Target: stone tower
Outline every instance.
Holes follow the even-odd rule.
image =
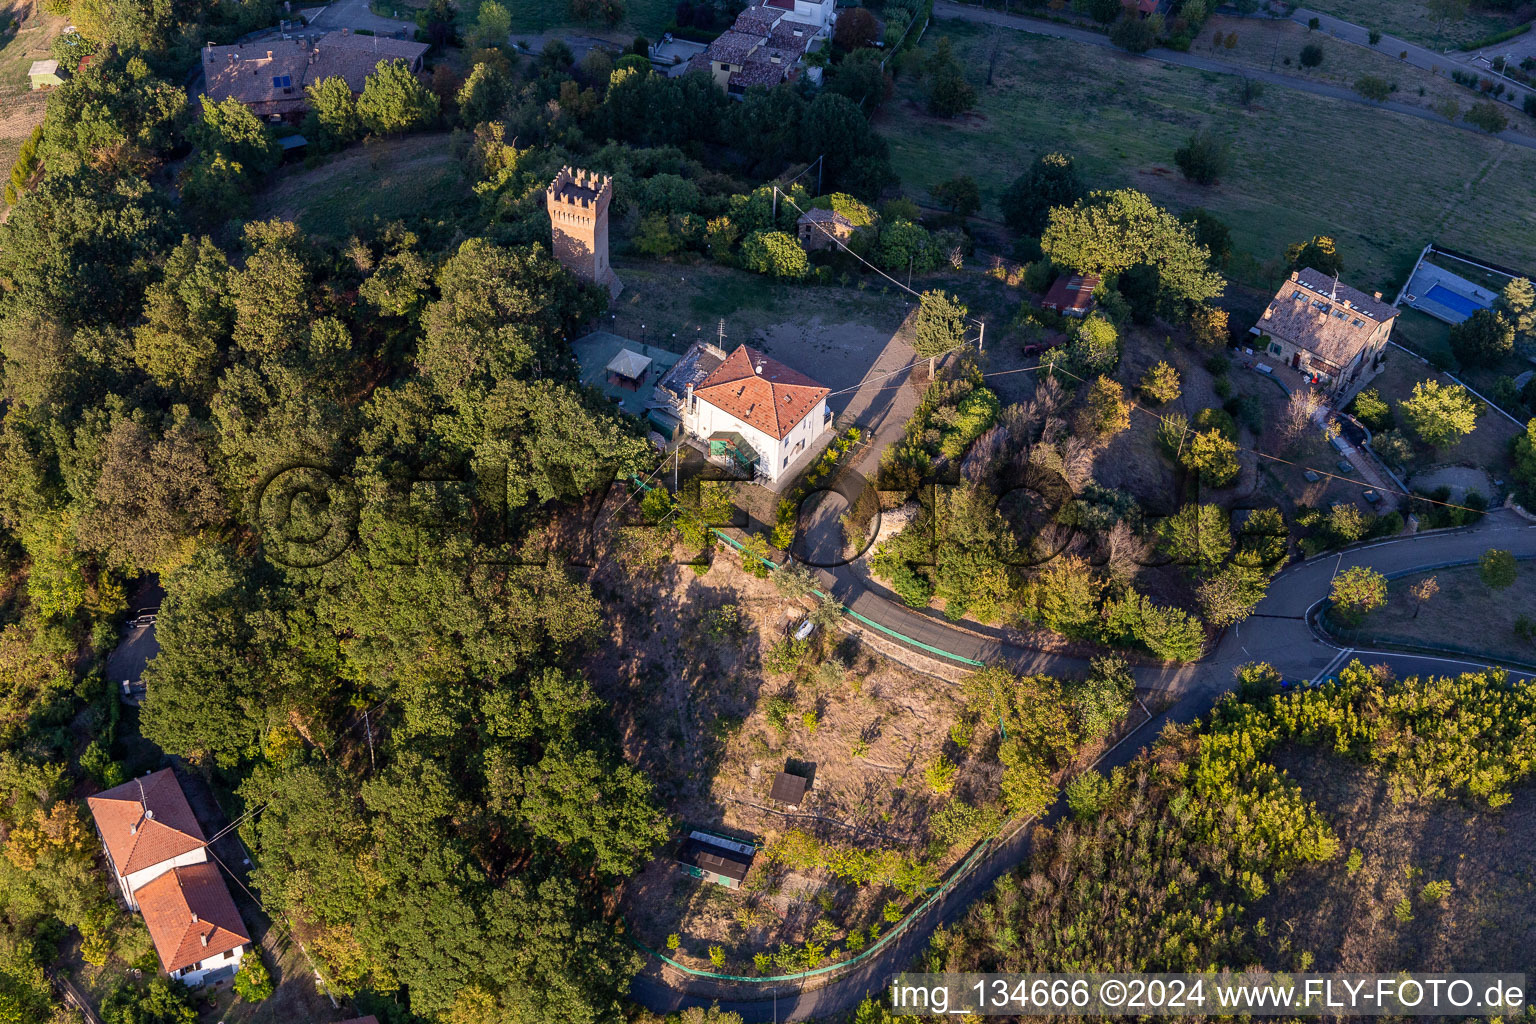
[[[547,207],[551,222],[553,252],[557,259],[569,270],[584,280],[605,285],[613,298],[623,289],[609,262],[608,237],[608,214],[613,188],[611,178],[567,166],[562,168],[547,190]]]

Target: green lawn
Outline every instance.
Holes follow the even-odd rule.
[[[981,27],[948,21],[941,27],[971,68],[982,97],[975,112],[950,122],[928,116],[919,104],[921,84],[906,76],[876,123],[890,144],[893,163],[907,190],[918,194],[953,175],[972,174],[981,186],[987,216],[997,216],[996,197],[1036,155],[1059,148],[1073,153],[1090,188],[1135,187],[1174,210],[1205,206],[1231,225],[1236,246],[1254,256],[1236,276],[1257,287],[1271,287],[1285,246],[1319,232],[1337,237],[1351,285],[1394,295],[1423,245],[1430,240],[1515,266],[1536,264],[1536,153],[1466,131],[1358,105],[1274,87],[1250,110],[1236,104],[1233,77],[1142,60],[1092,45],[1009,32],[992,87],[979,84],[989,36]],[[1210,125],[1233,141],[1233,167],[1219,186],[1202,189],[1183,180],[1173,164],[1173,152],[1192,131]],[[929,53],[941,33],[931,30],[924,42]]]
[[[285,172],[254,203],[253,216],[295,219],[307,232],[339,238],[377,221],[383,224],[400,218],[411,224],[421,221],[450,221],[475,201],[458,162],[448,151],[446,134],[428,134],[393,140],[376,140],[348,150],[313,168],[298,168]]]
[[[1468,43],[1510,27],[1513,23],[1509,17],[1474,9],[1463,19],[1442,24],[1430,11],[1426,0],[1316,0],[1305,7],[1432,48],[1443,49]]]

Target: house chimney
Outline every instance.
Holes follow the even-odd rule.
[[[1382,294],[1379,290],[1373,293],[1375,299],[1379,301],[1382,300]]]
[[[199,922],[199,915],[195,912],[191,912],[191,922],[195,924]]]
[[[209,944],[209,933],[205,933],[201,935],[201,942],[202,946],[207,947]]]
[[[1267,306],[1263,314],[1263,319],[1268,319],[1272,318],[1273,309]]]
[[[267,49],[266,54],[266,59],[270,61],[273,57],[273,51]]]
[[[757,375],[761,375],[763,371],[764,363],[758,362],[755,366],[755,372]]]
[[[1298,281],[1298,271],[1292,271],[1289,279],[1292,281]]]
[[[136,835],[138,828],[137,822],[130,825],[130,835]]]

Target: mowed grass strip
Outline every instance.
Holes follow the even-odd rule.
[[[922,83],[907,75],[877,121],[906,189],[919,194],[954,175],[971,174],[981,186],[987,216],[999,216],[996,201],[1012,179],[1040,153],[1062,149],[1076,156],[1083,179],[1093,188],[1136,187],[1177,212],[1201,205],[1231,225],[1235,244],[1262,265],[1276,262],[1288,244],[1321,233],[1337,238],[1352,285],[1393,295],[1421,247],[1430,240],[1516,266],[1536,264],[1536,152],[1463,130],[1360,105],[1273,86],[1248,110],[1235,101],[1235,77],[1171,66],[1091,45],[1006,31],[992,87],[982,85],[990,30],[959,22],[943,22],[931,29],[922,49],[929,54],[940,36],[949,36],[981,94],[976,110],[952,121],[931,117],[922,109]],[[1182,179],[1172,155],[1191,132],[1209,126],[1232,141],[1233,167],[1218,186],[1203,189]],[[1271,266],[1253,274],[1243,283],[1272,287]]]
[[[1468,43],[1511,27],[1513,21],[1510,17],[1473,9],[1463,19],[1442,21],[1430,12],[1428,4],[1422,0],[1311,0],[1306,7],[1353,23],[1429,47],[1442,48]]]
[[[1394,580],[1389,585],[1389,604],[1365,617],[1359,629],[1350,634],[1353,642],[1373,642],[1442,647],[1528,664],[1536,664],[1536,646],[1516,633],[1516,620],[1523,615],[1536,620],[1536,565],[1529,561],[1520,561],[1516,582],[1506,590],[1492,591],[1482,582],[1477,565],[1450,568]],[[1414,618],[1414,603],[1408,595],[1409,587],[1426,576],[1434,576],[1441,590]]]

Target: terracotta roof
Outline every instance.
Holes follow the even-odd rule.
[[[1041,302],[1042,308],[1051,309],[1063,312],[1087,310],[1093,304],[1092,294],[1101,281],[1097,275],[1062,274],[1052,283]]]
[[[1340,283],[1334,278],[1308,268],[1286,281],[1268,307],[1258,325],[1259,332],[1288,341],[1337,368],[1345,368],[1367,344],[1379,324],[1390,320],[1399,313],[1393,306]]]
[[[770,55],[778,54],[781,59],[777,62],[764,58],[764,50],[760,50],[750,55],[741,68],[731,73],[728,80],[729,85],[744,88],[760,85],[771,88],[784,80],[786,72],[793,62],[793,57],[786,58],[780,51],[767,51]]]
[[[743,344],[738,347],[695,388],[695,396],[777,439],[783,439],[830,391],[804,375]]]
[[[805,52],[818,31],[817,27],[809,24],[784,19],[774,26],[771,33],[770,42],[773,47],[795,53],[797,57]]]
[[[730,30],[756,36],[765,37],[771,32],[778,21],[784,17],[782,12],[763,7],[748,7],[739,13]]]
[[[251,942],[217,867],[205,862],[171,870],[134,891],[165,972],[171,973]]]
[[[127,875],[205,846],[205,837],[172,770],[167,768],[88,798],[87,803],[118,872]]]
[[[700,52],[692,55],[688,60],[685,73],[690,73],[700,71],[711,71],[710,59],[707,52]]]
[[[722,61],[729,63],[742,64],[750,53],[764,43],[764,37],[728,30],[715,39],[709,46],[707,51],[711,60]]]
[[[361,93],[368,77],[382,61],[402,59],[413,65],[430,49],[429,44],[378,36],[362,36],[334,30],[319,39],[312,48],[302,40],[269,39],[243,45],[203,47],[202,54],[206,95],[217,101],[233,96],[263,113],[287,113],[308,108],[304,88],[333,75],[342,77],[354,93]]]

